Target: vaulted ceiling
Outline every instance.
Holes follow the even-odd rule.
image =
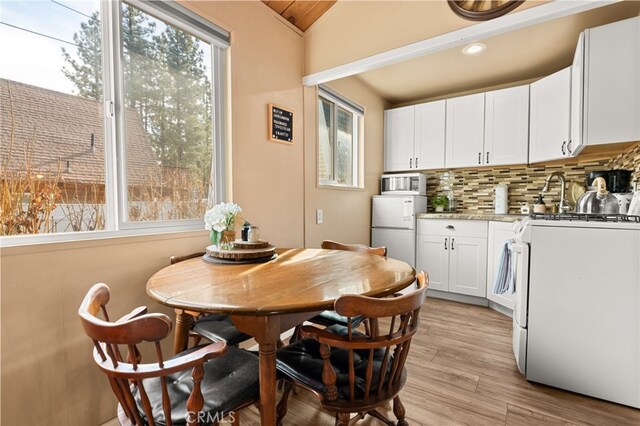
[[[303,32],[308,28],[330,8],[336,3],[336,0],[304,0],[276,1],[262,0],[265,4],[294,25]]]

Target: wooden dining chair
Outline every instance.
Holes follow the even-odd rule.
[[[387,251],[386,247],[373,247],[357,244],[345,244],[329,240],[324,240],[321,244],[321,249],[334,250],[339,250],[373,254],[384,257]],[[338,324],[345,326],[347,325],[347,318],[333,311],[324,311],[308,320],[309,322],[327,327]],[[351,318],[352,326],[357,327],[364,321],[363,317]],[[301,324],[294,329],[293,340],[298,338]]]
[[[213,342],[218,341],[223,341],[232,346],[236,346],[245,341],[251,339],[251,336],[241,332],[237,329],[228,315],[220,314],[209,314],[193,311],[188,311],[176,309],[176,318],[182,321],[187,320],[192,324],[190,337],[194,339],[195,343],[198,344],[201,336]],[[185,260],[204,256],[204,251],[183,256],[172,256],[169,263],[172,265]],[[181,349],[176,345],[173,350],[177,352]],[[185,339],[180,336],[176,341]],[[183,316],[188,316],[185,320]]]
[[[424,300],[429,277],[422,271],[417,277],[417,288],[410,293],[392,298],[374,298],[357,295],[345,295],[337,299],[334,305],[336,312],[349,318],[360,316],[370,319],[375,325],[367,335],[356,331],[350,321],[347,326],[335,325],[323,330],[314,326],[303,326],[300,331],[302,339],[279,350],[277,354],[277,370],[285,379],[284,391],[277,408],[279,425],[287,412],[287,399],[294,384],[312,391],[319,397],[323,408],[336,413],[336,425],[349,425],[351,413],[358,413],[357,418],[364,418],[367,413],[390,425],[395,424],[376,409],[393,400],[393,412],[398,421],[397,425],[407,425],[404,407],[400,400],[399,394],[407,378],[405,363],[409,353],[411,340],[418,327],[420,309]],[[378,333],[378,325],[385,325],[387,321],[377,324],[386,317],[389,325],[387,334]]]
[[[370,247],[365,245],[357,244],[346,244],[337,242],[330,240],[324,240],[321,244],[321,248],[324,249],[340,250],[358,252],[373,254],[380,256],[386,256],[387,252],[387,248],[383,246],[379,247]]]
[[[148,314],[145,306],[138,308],[114,322],[110,321],[106,307],[110,297],[109,287],[101,283],[93,286],[86,295],[78,311],[85,333],[92,339],[94,346],[93,357],[100,370],[106,374],[118,402],[118,418],[121,425],[184,425],[217,424],[224,420],[239,424],[239,409],[257,401],[259,397],[258,358],[252,353],[218,342],[205,346],[195,347],[174,357],[167,358],[163,356],[160,342],[169,334],[172,326],[171,320],[166,315],[158,313]],[[143,344],[154,344],[155,362],[142,363]],[[124,350],[128,351],[125,358],[122,354]],[[98,317],[101,312],[104,319]]]

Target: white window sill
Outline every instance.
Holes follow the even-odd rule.
[[[317,188],[322,189],[328,189],[351,190],[360,191],[364,190],[364,187],[360,186],[347,185],[335,183],[328,181],[321,181],[317,183]]]
[[[201,235],[207,237],[210,231],[203,230],[203,226],[198,228],[181,226],[172,227],[137,229],[130,229],[114,231],[96,231],[74,232],[55,234],[41,234],[0,237],[0,247],[2,256],[13,252],[15,247],[33,251],[46,251],[50,249],[60,249],[63,245],[72,244],[76,245],[79,243],[83,246],[89,247],[108,244],[110,240],[117,240],[120,244],[125,239],[136,239],[155,240],[170,239]]]

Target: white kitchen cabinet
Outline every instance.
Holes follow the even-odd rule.
[[[415,121],[414,116],[415,106],[411,106],[394,109],[386,110],[384,114],[384,171],[402,171],[412,169],[413,164],[414,142],[414,133]]]
[[[484,107],[485,93],[475,94],[446,100],[446,167],[465,167],[481,165],[484,140]]]
[[[384,167],[385,171],[398,171],[435,169],[444,167],[445,138],[445,100],[394,109],[385,111],[385,152]]]
[[[532,163],[557,159],[569,156],[567,145],[570,139],[571,72],[571,66],[535,82],[530,85],[530,129],[529,162]]]
[[[486,296],[487,238],[457,237],[452,236],[450,239],[449,262],[449,292],[482,297]]]
[[[440,101],[432,102],[421,104],[415,106],[415,116],[414,169],[433,169],[444,168],[445,164],[445,121],[446,103],[444,99]]]
[[[570,139],[567,148],[569,155],[576,156],[582,151],[585,145],[585,141],[582,134],[583,118],[583,104],[584,82],[584,43],[585,33],[581,33],[579,39],[574,56],[573,62],[571,68],[571,96],[570,129]]]
[[[529,138],[529,85],[488,92],[485,95],[484,153],[482,160],[484,165],[526,164],[528,160]]]
[[[428,273],[429,277],[429,288],[433,290],[445,291],[449,291],[449,237],[437,235],[418,235],[416,240],[417,246],[417,260],[416,267],[418,271],[424,271]]]
[[[487,234],[487,221],[444,220],[418,219],[416,263],[417,270],[423,270],[429,274],[430,283],[429,289],[481,297],[486,297]]]
[[[510,239],[514,238],[515,234],[512,222],[504,222],[490,221],[488,227],[488,244],[486,289],[487,299],[507,308],[513,310],[514,302],[514,295],[509,293],[501,294],[493,294],[493,288],[505,242]]]
[[[591,29],[584,32],[583,111],[583,145],[587,146],[612,143],[636,141],[640,140],[640,16]]]

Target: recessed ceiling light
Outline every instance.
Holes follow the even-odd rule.
[[[470,55],[474,55],[478,54],[482,52],[486,49],[487,46],[483,43],[473,43],[463,48],[462,52],[465,54]]]

